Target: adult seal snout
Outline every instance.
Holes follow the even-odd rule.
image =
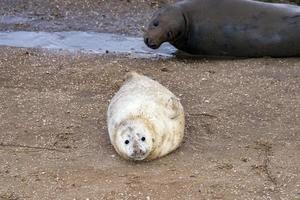
[[[279,57],[285,57],[300,56],[300,7],[295,5],[268,3],[249,0],[186,0],[163,8],[154,13],[144,37],[145,44],[151,48],[155,49],[159,48],[162,43],[169,42],[178,49],[193,54],[202,55],[225,56],[250,57],[260,57],[264,56]]]
[[[131,160],[152,160],[163,156],[175,150],[180,144],[183,138],[184,132],[184,113],[183,108],[178,98],[166,88],[157,82],[145,76],[132,72],[127,75],[126,82],[114,96],[110,103],[107,114],[108,129],[111,142],[115,149],[123,158]]]

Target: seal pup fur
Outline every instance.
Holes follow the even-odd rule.
[[[159,83],[147,77],[134,72],[130,72],[126,75],[125,82],[118,92],[113,97],[108,107],[107,116],[108,129],[110,140],[115,149],[120,156],[129,160],[152,160],[163,156],[173,151],[178,148],[183,139],[185,122],[184,111],[179,99],[170,91]]]
[[[264,56],[277,57],[293,57],[300,56],[300,6],[286,4],[272,3],[268,3],[250,0],[186,0],[162,8],[155,12],[144,35],[144,41],[147,46],[156,50],[164,42],[169,42],[178,49],[191,54],[199,55],[241,57],[260,57]]]

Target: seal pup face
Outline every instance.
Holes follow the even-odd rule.
[[[159,48],[162,43],[165,42],[173,42],[177,40],[183,36],[185,31],[186,21],[184,16],[181,10],[178,8],[174,6],[170,6],[163,8],[155,13],[151,20],[147,30],[144,36],[144,41],[147,46],[153,49],[155,49]]]
[[[124,158],[134,160],[142,160],[146,159],[149,154],[151,153],[153,144],[153,140],[152,135],[147,127],[143,122],[143,121],[136,120],[132,120],[132,121],[127,122],[122,125],[117,132],[116,139],[116,146],[115,144],[116,149]]]

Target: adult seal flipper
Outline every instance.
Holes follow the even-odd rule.
[[[158,48],[164,42],[169,42],[178,49],[192,54],[201,55],[223,56],[246,57],[260,57],[264,56],[279,57],[292,57],[300,56],[300,6],[285,4],[268,3],[249,0],[190,0],[180,2],[165,7],[157,11],[152,18],[144,36],[144,40],[147,46],[154,49]]]

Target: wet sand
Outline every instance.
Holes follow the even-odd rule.
[[[259,200],[272,199],[295,200],[300,198],[300,75],[300,58],[276,59],[269,58],[253,59],[181,59],[177,58],[163,59],[139,59],[122,56],[83,54],[49,50],[0,47],[0,200],[34,199],[74,199],[78,200],[111,199],[226,199],[255,199]],[[163,158],[150,162],[137,163],[125,161],[116,154],[109,141],[106,123],[106,110],[110,99],[122,83],[123,75],[130,70],[138,71],[160,82],[181,98],[186,114],[186,133],[183,144],[178,150]],[[59,31],[76,29],[86,31],[91,30],[141,35],[140,29],[157,6],[165,1],[73,1],[29,1],[5,0],[0,2],[0,15],[28,17],[40,17],[38,21],[18,23],[10,18],[10,23],[0,23],[0,30],[26,30]],[[96,26],[95,10],[111,19],[102,21],[104,25]],[[113,16],[121,17],[128,22],[123,25],[114,22],[119,18]]]
[[[167,60],[133,59],[123,57],[107,56],[77,55],[66,53],[53,53],[46,51],[9,48],[1,48],[0,77],[1,93],[0,106],[1,110],[0,119],[0,163],[0,198],[6,199],[167,199],[298,199],[299,195],[300,107],[300,62],[299,58],[289,59],[199,60],[183,60],[173,59]],[[110,99],[122,82],[123,75],[130,70],[134,70],[147,75],[159,81],[181,98],[187,115],[186,135],[182,146],[175,152],[161,159],[146,163],[131,163],[120,158],[113,149],[109,141],[106,124],[106,110]]]
[[[146,25],[152,14],[153,10],[169,2],[175,2],[168,0],[141,1],[121,0],[113,0],[109,1],[101,0],[78,0],[74,1],[68,0],[61,1],[57,0],[47,0],[43,1],[39,0],[0,0],[0,15],[7,17],[1,20],[0,21],[0,28],[1,30],[44,31],[87,31],[115,33],[130,35],[136,35],[140,36],[143,34],[142,27]],[[15,23],[16,16],[19,18],[17,23]]]

